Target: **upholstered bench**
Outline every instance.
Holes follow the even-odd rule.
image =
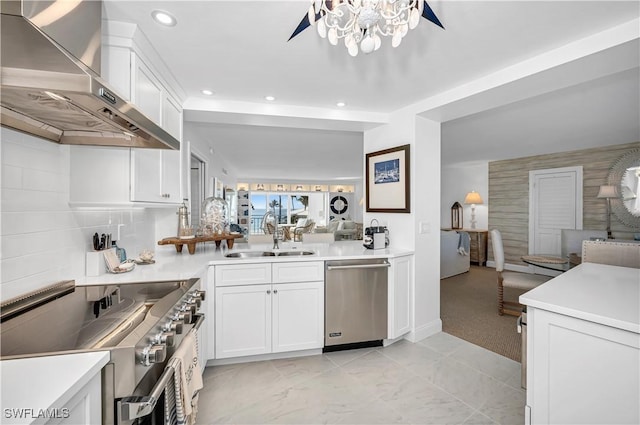
[[[595,241],[585,240],[582,244],[582,263],[586,262],[636,268],[640,268],[640,243],[633,241],[615,241],[611,240],[603,241]]]

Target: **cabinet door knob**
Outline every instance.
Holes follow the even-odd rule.
[[[275,293],[273,294],[277,294],[277,292],[278,292],[275,288],[273,292]]]
[[[271,290],[267,290],[267,294],[270,294],[271,292]]]

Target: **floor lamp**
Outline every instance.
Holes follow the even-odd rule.
[[[618,198],[619,194],[616,186],[612,185],[601,185],[597,194],[597,198],[602,198],[606,199],[607,212],[606,213],[606,225],[607,235],[608,239],[613,239],[611,231],[611,227],[610,212],[611,212],[610,205],[610,198]]]
[[[471,204],[471,229],[475,229],[476,227],[475,208],[476,204],[484,204],[480,194],[474,191],[470,191],[466,196],[464,202],[466,204]]]

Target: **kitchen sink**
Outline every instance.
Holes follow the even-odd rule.
[[[226,258],[250,258],[263,257],[286,256],[300,256],[311,255],[316,254],[312,251],[245,251],[241,252],[234,252],[226,254],[225,255]]]
[[[275,255],[280,256],[297,256],[312,255],[315,253],[311,251],[286,251],[284,252],[279,252]]]
[[[262,257],[266,257],[275,256],[276,254],[272,252],[264,251],[247,251],[243,252],[236,252],[225,254],[225,257],[230,258],[247,258]]]

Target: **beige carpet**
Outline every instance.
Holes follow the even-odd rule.
[[[470,272],[441,280],[441,316],[443,323],[443,331],[516,361],[521,362],[521,335],[517,333],[516,317],[507,315],[499,316],[497,309],[497,286],[495,269],[476,266],[471,266]],[[516,291],[510,288],[505,288],[505,300],[517,301],[517,297],[524,291]]]

